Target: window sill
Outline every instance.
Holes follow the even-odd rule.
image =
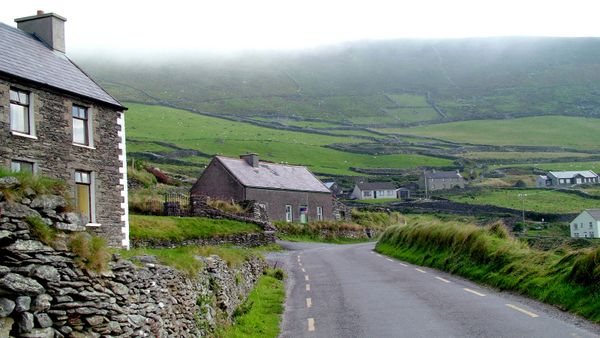
[[[11,131],[11,134],[14,136],[18,136],[26,138],[28,138],[36,140],[39,139],[36,136],[19,132],[15,131]]]
[[[93,150],[97,149],[95,147],[81,144],[76,143],[72,143],[72,145],[83,148]]]
[[[99,227],[102,225],[99,223],[88,223],[87,222],[86,227]]]

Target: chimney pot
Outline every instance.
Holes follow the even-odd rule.
[[[65,43],[64,24],[66,19],[54,13],[44,13],[44,11],[38,10],[36,14],[38,15],[14,19],[17,24],[17,28],[23,31],[34,35],[45,43],[54,50],[64,53],[65,51]]]

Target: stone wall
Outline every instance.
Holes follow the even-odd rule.
[[[3,201],[0,194],[0,306],[0,337],[98,337],[103,336],[126,337],[173,337],[210,336],[217,324],[230,321],[234,310],[244,301],[263,271],[266,263],[258,257],[251,257],[236,268],[231,268],[217,256],[198,257],[203,267],[197,275],[191,276],[169,267],[158,264],[153,256],[143,256],[136,259],[138,264],[123,259],[117,254],[113,255],[107,271],[96,273],[81,268],[76,255],[67,249],[68,238],[71,232],[86,231],[81,221],[72,214],[61,212],[61,199],[50,196],[31,196],[23,203]],[[62,230],[50,246],[35,238],[32,231],[33,227],[25,220],[27,216],[38,218],[50,226]]]
[[[92,172],[94,197],[95,223],[102,226],[94,226],[93,231],[107,240],[112,247],[127,247],[128,229],[125,170],[123,114],[114,109],[83,98],[69,95],[43,87],[0,78],[0,141],[0,166],[9,167],[12,160],[32,162],[38,174],[67,182],[72,190],[71,196],[75,196],[74,171],[79,170]],[[22,136],[11,132],[10,125],[10,106],[9,93],[11,87],[29,92],[34,119],[34,130],[33,135]],[[91,122],[90,128],[91,146],[74,145],[71,107],[75,104],[87,107]]]
[[[218,237],[193,239],[178,241],[160,240],[152,239],[152,240],[133,238],[131,240],[131,246],[137,248],[141,247],[160,248],[173,248],[183,246],[205,246],[229,244],[244,247],[257,247],[275,243],[276,238],[274,232],[270,231],[263,231],[265,232],[253,233],[245,233]]]

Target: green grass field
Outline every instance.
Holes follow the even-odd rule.
[[[502,120],[480,120],[440,124],[407,128],[401,128],[379,129],[383,132],[408,134],[433,137],[455,142],[459,142],[479,144],[502,145],[554,146],[578,149],[600,149],[600,119],[562,116],[544,116]]]
[[[597,173],[600,172],[600,161],[585,161],[580,162],[566,162],[548,163],[530,164],[532,163],[524,164],[496,165],[493,165],[489,167],[491,170],[509,167],[532,167],[543,170],[550,171],[572,171],[587,170],[591,170]]]
[[[600,207],[600,201],[585,198],[572,194],[549,190],[533,189],[529,190],[507,189],[489,189],[479,193],[455,195],[448,196],[449,199],[458,202],[472,204],[484,204],[510,208],[519,210],[524,206],[525,210],[546,213],[578,213],[587,208],[596,208]],[[521,194],[528,194],[524,199],[524,204],[518,195]]]
[[[419,166],[448,166],[453,164],[450,160],[420,155],[408,154],[383,155],[379,156],[344,152],[323,147],[328,144],[336,143],[359,142],[364,140],[343,136],[330,136],[287,131],[255,126],[247,123],[237,122],[195,114],[187,111],[157,106],[152,106],[128,103],[130,109],[127,113],[127,136],[129,140],[144,141],[163,141],[188,149],[194,149],[210,154],[219,154],[236,157],[242,153],[257,152],[263,159],[275,162],[285,162],[307,166],[316,173],[351,175],[359,175],[349,169],[350,167],[371,168],[409,168]],[[128,146],[135,151],[144,151],[144,143],[129,142]],[[197,159],[200,167],[206,159]]]
[[[470,159],[503,159],[526,160],[534,158],[553,158],[574,157],[583,158],[587,157],[594,156],[593,154],[582,153],[572,152],[469,152],[467,153],[458,154],[458,155]]]
[[[130,215],[130,235],[132,239],[159,240],[163,240],[180,241],[189,239],[204,238],[209,238],[244,233],[252,233],[262,231],[257,225],[253,224],[223,219],[213,219],[197,217],[179,217]]]

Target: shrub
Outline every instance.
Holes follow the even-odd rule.
[[[244,214],[248,211],[247,210],[238,204],[231,202],[215,199],[209,199],[208,198],[207,203],[209,206],[224,212],[236,214]]]
[[[108,251],[105,240],[96,236],[91,236],[86,233],[81,232],[72,235],[69,243],[69,247],[73,253],[77,255],[76,261],[80,267],[92,271],[99,272],[107,270],[110,257],[109,251]]]
[[[576,260],[569,276],[570,279],[578,283],[585,285],[600,287],[600,247],[590,250],[581,254]]]
[[[13,188],[1,190],[7,200],[19,200],[26,196],[30,190],[39,195],[50,194],[63,196],[69,203],[71,201],[67,184],[63,181],[50,178],[38,175],[34,175],[22,172],[12,172],[6,169],[0,167],[0,177],[4,177],[11,176],[16,177],[19,181],[19,185]]]
[[[283,280],[285,279],[285,275],[284,271],[280,268],[275,268],[277,269],[274,269],[272,274],[274,278],[278,279],[279,280]]]
[[[56,229],[44,223],[42,219],[38,217],[29,216],[25,220],[29,225],[30,234],[36,238],[41,242],[47,245],[52,246],[56,237],[57,232]]]

